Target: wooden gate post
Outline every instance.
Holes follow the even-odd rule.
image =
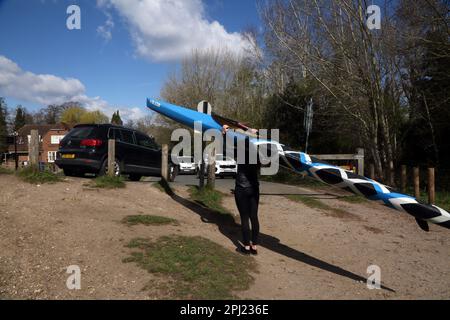
[[[29,153],[29,157],[30,165],[39,169],[39,135],[38,130],[31,130],[30,136],[29,147],[28,145],[29,149],[28,151]]]
[[[167,144],[163,144],[162,146],[162,150],[161,169],[161,175],[162,179],[165,182],[169,181],[168,176],[168,146]]]
[[[115,139],[109,139],[108,142],[108,170],[107,174],[112,177],[113,176],[115,175],[115,165],[114,167],[115,159]]]
[[[401,192],[404,193],[406,192],[406,187],[407,173],[407,169],[406,165],[401,165]]]
[[[357,155],[358,171],[358,175],[364,176],[364,149],[362,148],[357,148],[356,153],[357,151]]]
[[[215,173],[216,169],[215,162],[216,152],[215,148],[212,148],[208,155],[209,159],[208,164],[208,171],[207,186],[212,189],[216,188],[215,187]]]
[[[435,202],[435,169],[433,168],[428,168],[428,200],[429,204],[434,204]]]
[[[418,201],[420,197],[420,172],[418,167],[414,167],[413,170],[414,191],[414,196],[415,196]]]

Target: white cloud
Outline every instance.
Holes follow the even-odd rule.
[[[48,74],[36,74],[22,70],[17,64],[4,56],[0,56],[0,92],[5,95],[9,95],[21,100],[33,102],[41,104],[60,103],[67,101],[76,96],[83,95],[85,91],[85,87],[79,80],[72,78],[62,78]]]
[[[4,56],[0,55],[0,95],[11,97],[24,101],[44,105],[57,104],[61,104],[68,101],[76,101],[80,103],[89,110],[100,110],[110,117],[118,108],[123,118],[135,120],[145,115],[141,108],[116,107],[110,106],[106,101],[99,97],[91,97],[87,96],[85,87],[78,79],[70,78],[62,78],[54,75],[46,74],[36,74],[23,70],[14,62]]]
[[[114,27],[114,22],[111,15],[112,14],[106,13],[107,19],[103,25],[97,27],[97,31],[98,35],[102,37],[106,42],[110,41],[112,38],[112,30]]]
[[[154,61],[169,61],[179,59],[191,53],[193,49],[226,48],[233,52],[240,53],[249,47],[249,43],[244,39],[240,33],[229,33],[218,21],[208,21],[205,15],[204,5],[201,0],[97,0],[98,6],[107,10],[114,8],[127,23],[129,27],[131,36],[135,45],[137,54]]]

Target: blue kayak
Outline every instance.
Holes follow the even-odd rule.
[[[321,161],[299,151],[287,150],[285,146],[276,141],[265,139],[260,139],[244,132],[230,130],[229,134],[236,139],[247,139],[252,146],[275,145],[280,159],[280,165],[297,173],[306,174],[311,177],[327,184],[332,185],[374,201],[379,201],[393,209],[408,213],[415,218],[420,228],[429,231],[428,221],[446,228],[450,228],[450,213],[438,206],[421,203],[414,197],[400,193],[391,188],[376,181]],[[155,99],[147,99],[147,107],[152,110],[188,127],[194,128],[194,122],[201,122],[203,131],[211,129],[222,130],[223,125],[226,124],[233,128],[246,130],[246,126],[240,122],[214,114],[210,115]]]

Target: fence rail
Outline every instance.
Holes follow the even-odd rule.
[[[358,174],[363,176],[364,174],[364,149],[362,148],[357,148],[355,154],[326,154],[310,155],[317,158],[321,160],[356,160],[357,162],[357,168]]]

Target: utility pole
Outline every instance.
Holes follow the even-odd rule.
[[[203,132],[199,133],[202,135],[201,142],[201,151],[202,151],[200,163],[199,176],[199,189],[203,189],[205,185],[205,176],[204,178],[205,172],[205,163],[203,154],[205,145],[203,139]],[[197,109],[198,111],[207,114],[211,114],[211,110],[212,108],[208,101],[203,100],[205,101],[202,101],[198,104]]]
[[[308,102],[305,110],[304,121],[304,125],[306,133],[305,153],[309,152],[308,151],[308,147],[309,137],[312,127],[313,113],[313,102],[312,97],[309,102]]]
[[[14,150],[15,166],[15,171],[19,170],[18,169],[18,163],[17,146],[17,139],[18,133],[16,130],[13,134],[14,140]]]

